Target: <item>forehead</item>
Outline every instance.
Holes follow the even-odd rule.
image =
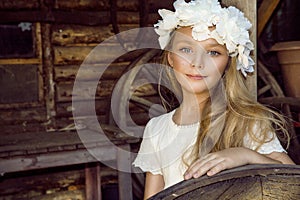
[[[175,44],[178,43],[182,42],[183,43],[196,44],[203,45],[218,46],[226,48],[225,45],[222,45],[217,42],[214,38],[210,38],[205,40],[199,41],[194,39],[192,35],[192,27],[181,27],[177,29],[176,30],[174,36],[174,40]]]

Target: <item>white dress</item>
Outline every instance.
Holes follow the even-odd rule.
[[[172,118],[175,111],[174,109],[173,111],[151,119],[147,124],[144,131],[143,140],[141,144],[140,149],[133,165],[140,168],[145,172],[150,172],[153,174],[159,174],[163,175],[166,188],[184,180],[183,175],[187,168],[182,161],[182,156],[186,151],[191,149],[192,145],[196,142],[199,123],[188,125],[179,125],[175,124]],[[266,154],[273,152],[285,152],[277,137],[273,137],[275,138],[269,142],[262,145],[258,150],[259,153]],[[244,146],[253,150],[258,146],[247,134],[244,139]],[[270,137],[274,136],[270,133]]]

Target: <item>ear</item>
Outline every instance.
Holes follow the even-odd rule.
[[[167,55],[168,62],[171,67],[173,67],[173,53],[172,52],[168,52]]]

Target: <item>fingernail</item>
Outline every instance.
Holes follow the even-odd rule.
[[[194,178],[198,178],[199,176],[198,172],[197,174],[196,172],[193,176]]]
[[[187,179],[191,178],[191,175],[188,173],[187,172],[184,176],[186,180]]]
[[[215,172],[213,171],[208,171],[207,174],[209,176],[211,176],[215,174]]]

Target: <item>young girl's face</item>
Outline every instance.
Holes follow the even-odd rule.
[[[183,27],[175,31],[176,32],[173,39],[172,47],[168,55],[168,61],[171,66],[174,69],[176,78],[183,90],[197,94],[205,93],[207,94],[211,88],[213,88],[220,79],[223,74],[229,60],[227,49],[224,45],[220,45],[216,40],[211,38],[206,40],[201,41],[197,41],[193,39],[192,34],[192,29],[189,27]]]

